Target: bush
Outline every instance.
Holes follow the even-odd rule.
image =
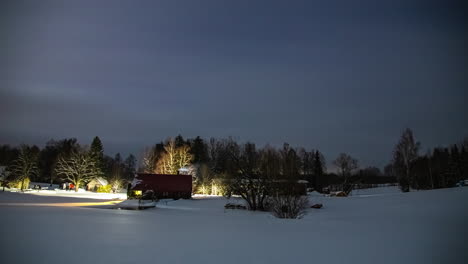
[[[410,190],[410,183],[408,179],[409,178],[402,176],[404,177],[399,177],[399,186],[402,192],[409,192]]]
[[[305,215],[308,205],[308,201],[307,197],[303,196],[293,195],[278,195],[270,198],[268,202],[269,209],[273,212],[271,213],[278,218],[283,218],[294,219],[301,218]]]
[[[112,189],[112,186],[110,185],[103,185],[105,186],[100,186],[97,188],[97,192],[100,193],[110,193]]]
[[[10,188],[24,189],[28,189],[29,187],[30,180],[29,178],[25,178],[24,180],[17,179],[13,180],[10,181],[8,185],[10,186]]]

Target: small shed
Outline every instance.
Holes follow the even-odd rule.
[[[108,181],[105,179],[101,177],[97,177],[99,178],[94,179],[87,184],[87,189],[90,191],[97,191],[98,188],[104,186],[108,185]]]
[[[177,199],[182,198],[187,199],[191,199],[192,189],[192,176],[179,174],[176,175],[164,174],[137,173],[130,187],[130,189],[133,195],[141,195],[147,191],[153,191],[155,195],[158,199],[170,198]]]

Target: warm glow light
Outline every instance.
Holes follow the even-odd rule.
[[[92,202],[72,203],[0,203],[0,206],[43,206],[62,207],[74,207],[91,206],[112,205],[114,205],[119,203],[122,201],[107,201],[105,202]]]

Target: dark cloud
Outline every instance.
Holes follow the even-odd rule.
[[[375,3],[371,1],[206,1],[201,4],[194,1],[77,1],[64,3],[60,1],[12,1],[3,3],[1,30],[5,40],[1,45],[0,81],[1,143],[27,143],[42,144],[50,138],[76,137],[83,143],[90,142],[93,136],[100,135],[108,152],[136,153],[145,146],[179,133],[185,136],[222,137],[231,136],[264,144],[280,145],[285,141],[295,145],[321,149],[330,161],[342,150],[358,157],[364,165],[384,165],[390,158],[392,147],[404,127],[410,126],[426,148],[456,142],[468,134],[466,98],[468,67],[465,4],[461,1],[391,1]]]

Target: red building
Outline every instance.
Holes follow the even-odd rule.
[[[170,198],[177,199],[182,198],[187,199],[191,199],[192,189],[192,175],[177,175],[157,174],[141,173],[137,173],[131,185],[131,190],[133,195],[141,195],[147,191],[153,191],[155,195],[158,199]]]

